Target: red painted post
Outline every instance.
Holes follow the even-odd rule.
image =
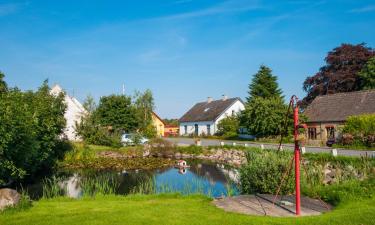
[[[298,106],[296,106],[294,110],[294,135],[295,145],[294,152],[295,172],[295,183],[296,193],[295,191],[296,199],[296,214],[297,216],[300,215],[300,163],[300,154],[298,140],[298,129],[299,125],[298,112]]]

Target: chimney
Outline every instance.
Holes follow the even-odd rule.
[[[212,97],[208,97],[207,99],[207,103],[211,103],[213,100],[213,98]]]
[[[225,101],[228,99],[228,96],[224,94],[223,96],[222,94],[222,100]]]

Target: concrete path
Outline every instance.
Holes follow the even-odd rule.
[[[223,141],[227,145],[233,145],[234,142],[237,145],[242,145],[246,144],[250,147],[259,147],[263,144],[264,148],[269,149],[278,149],[278,144],[262,143],[253,142],[247,141],[237,141],[227,140],[207,139],[201,139],[202,146],[219,146]],[[354,156],[358,157],[362,156],[375,157],[375,151],[367,151],[353,150],[341,149],[337,149],[337,154],[345,156]],[[190,138],[163,138],[174,143],[180,146],[186,146],[194,144],[194,139]],[[331,153],[332,148],[328,147],[305,147],[307,153]],[[289,144],[283,144],[283,150],[293,151],[295,145]]]
[[[240,195],[240,196],[221,198],[223,199],[215,199],[213,202],[214,205],[225,210],[229,212],[234,212],[251,215],[266,216],[284,217],[288,217],[295,216],[295,205],[294,196],[286,196],[280,197],[276,199],[275,204],[273,204],[274,195]],[[322,213],[330,211],[332,207],[318,200],[305,197],[301,198],[301,216],[306,216],[319,215]]]

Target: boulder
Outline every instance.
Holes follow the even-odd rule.
[[[7,188],[2,188],[4,189],[0,189],[0,210],[2,210],[6,208],[7,207],[14,206],[18,204],[21,198],[21,195],[15,190]]]

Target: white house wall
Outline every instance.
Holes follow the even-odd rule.
[[[180,125],[180,135],[182,136],[186,136],[191,135],[195,133],[195,124],[198,124],[198,135],[206,134],[207,135],[208,134],[207,125],[210,125],[210,134],[212,135],[216,133],[217,131],[217,126],[220,121],[228,116],[232,116],[233,114],[237,115],[240,112],[245,109],[245,108],[244,104],[240,101],[238,100],[227,109],[214,121],[194,122],[181,122]],[[187,126],[187,133],[185,133],[185,126]]]
[[[206,134],[207,136],[208,132],[207,125],[210,125],[210,134],[212,135],[214,134],[216,129],[215,127],[215,123],[212,121],[206,121],[202,122],[186,122],[180,123],[180,127],[179,131],[181,136],[187,136],[193,134],[195,134],[195,124],[198,124],[198,135]],[[185,133],[185,126],[187,126],[187,133]]]
[[[76,135],[76,123],[80,122],[81,119],[84,114],[87,113],[86,111],[79,101],[73,97],[68,96],[70,95],[65,94],[64,103],[65,103],[67,107],[64,116],[66,120],[66,126],[64,129],[64,135],[69,139],[67,140],[77,141],[81,139]],[[55,96],[62,92],[63,92],[63,90],[60,86],[56,85],[51,89],[50,93]]]
[[[215,122],[215,127],[217,128],[218,123],[223,119],[229,116],[236,115],[237,115],[242,111],[246,108],[245,107],[244,104],[240,101],[238,100],[233,104],[218,117]],[[216,128],[215,132],[215,134],[217,130]]]

